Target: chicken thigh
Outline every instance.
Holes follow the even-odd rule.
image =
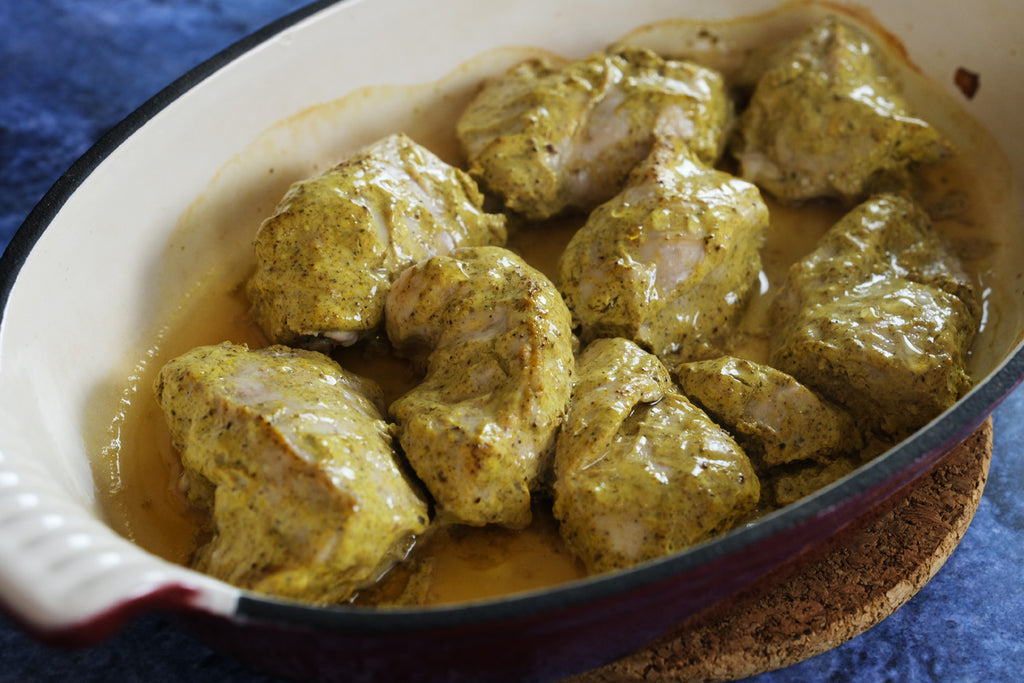
[[[399,271],[415,262],[463,246],[505,243],[505,216],[485,213],[482,209],[483,198],[472,179],[404,135],[395,134],[370,145],[323,174],[294,184],[259,230],[255,240],[256,271],[247,285],[253,316],[271,341],[292,345],[353,343],[380,324],[386,292]]]
[[[559,284],[585,343],[599,337],[619,336],[631,339],[669,363],[720,356],[720,343],[742,312],[761,271],[760,249],[768,223],[768,212],[756,186],[700,164],[679,140],[660,140],[646,160],[634,170],[624,191],[596,209],[570,241],[559,262]]]
[[[792,266],[778,298],[778,329],[770,363],[848,409],[864,428],[895,439],[905,437],[953,404],[972,384],[966,369],[967,354],[980,322],[980,307],[971,283],[954,254],[935,231],[927,214],[909,199],[885,194],[858,205],[825,234],[813,252]]]
[[[346,371],[321,353],[276,346],[254,350],[238,345],[200,346],[170,361],[162,369],[154,388],[181,458],[190,502],[209,513],[211,540],[199,548],[194,564],[199,570],[246,589],[319,604],[344,602],[405,556],[414,539],[427,525],[428,506],[397,465],[389,430],[380,410],[380,392],[374,384]]]
[[[836,197],[851,205],[873,192],[905,189],[912,166],[934,162],[949,152],[949,146],[933,126],[914,116],[875,46],[863,32],[833,17],[814,26],[776,51],[757,83],[747,109],[742,113],[732,150],[740,165],[740,175],[781,200],[793,202],[822,197]]]
[[[759,481],[749,460],[731,436],[674,389],[668,371],[658,359],[622,337],[597,340],[585,348],[578,361],[578,378],[573,390],[571,409],[558,438],[555,460],[554,509],[564,539],[592,573],[623,568],[682,549],[726,531],[755,507],[759,499]]]
[[[697,158],[710,165],[720,156],[731,109],[719,73],[689,62],[664,60],[648,50],[629,49],[610,54],[602,53],[567,63],[542,58],[524,62],[484,87],[458,120],[457,133],[469,160],[469,172],[490,191],[504,199],[507,207],[536,221],[571,210],[588,211],[617,193],[630,170],[648,154],[656,132],[685,140]]]
[[[397,352],[423,362],[427,368],[423,382],[390,405],[398,427],[398,437],[410,463],[436,500],[439,518],[471,525],[499,524],[512,528],[526,527],[531,519],[531,494],[550,464],[557,430],[567,409],[574,367],[573,342],[569,312],[551,282],[510,251],[498,247],[456,249],[451,255],[434,257],[403,272],[389,292],[386,305],[386,331]]]
[[[674,370],[685,395],[708,413],[718,423],[733,433],[749,455],[766,468],[803,460],[812,460],[827,463],[837,455],[855,453],[862,445],[862,440],[850,415],[837,406],[822,398],[790,376],[769,366],[730,356],[682,364]]]
[[[753,462],[761,484],[760,510],[767,510],[789,504],[851,472],[862,461],[864,441],[849,413],[801,384],[787,374],[766,365],[730,356],[682,364],[673,370],[686,396],[735,437]]]

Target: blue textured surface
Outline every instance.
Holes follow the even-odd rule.
[[[248,33],[303,5],[295,0],[127,0],[1,0],[0,5],[0,246],[5,245],[36,203],[63,172],[108,129],[180,75]],[[832,651],[798,665],[753,679],[760,683],[791,681],[1020,681],[1024,675],[1024,586],[1020,580],[1024,563],[1024,433],[1024,390],[1017,390],[995,413],[996,444],[989,483],[974,521],[963,542],[934,580],[894,615],[866,633]],[[78,650],[55,649],[38,644],[0,616],[0,681],[268,681],[195,641],[160,616],[144,616],[98,647]]]

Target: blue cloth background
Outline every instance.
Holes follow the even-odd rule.
[[[0,248],[6,244],[43,193],[100,135],[182,73],[252,31],[303,5],[295,0],[0,0]],[[1024,562],[1024,419],[1024,389],[1012,394],[995,413],[996,447],[988,486],[976,518],[962,544],[932,582],[888,620],[837,649],[793,667],[757,677],[758,683],[789,681],[1020,681],[1024,675],[1024,584],[1020,581]],[[141,617],[103,644],[88,649],[64,650],[40,645],[0,615],[0,683],[43,681],[267,681],[264,677],[194,641],[161,615]],[[56,320],[53,333],[62,333]]]

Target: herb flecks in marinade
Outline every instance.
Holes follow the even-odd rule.
[[[771,363],[846,408],[856,417],[862,429],[895,440],[902,439],[950,406],[972,386],[966,367],[967,356],[980,323],[980,309],[969,279],[958,260],[933,227],[927,214],[910,199],[884,194],[858,205],[829,230],[811,254],[792,266],[779,298],[778,330]]]

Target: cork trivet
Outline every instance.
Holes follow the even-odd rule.
[[[605,667],[568,679],[573,683],[593,683],[637,681],[729,681],[785,667],[830,650],[877,624],[901,606],[933,577],[961,540],[977,508],[987,479],[992,447],[991,419],[891,502],[885,509],[868,521],[845,528],[817,553],[796,558],[774,573],[775,577],[699,614],[645,648]]]

